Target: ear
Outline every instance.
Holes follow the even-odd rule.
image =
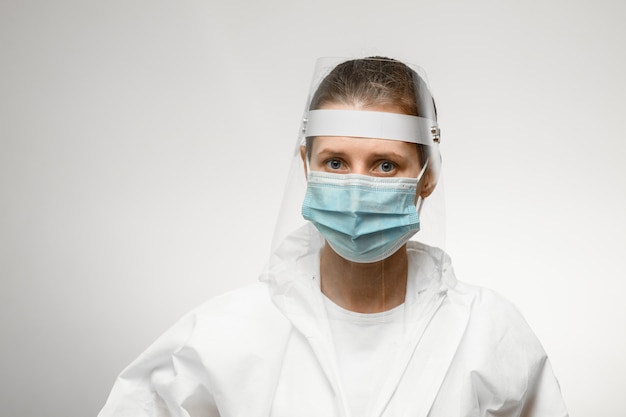
[[[433,170],[429,168],[424,173],[424,177],[420,191],[419,190],[419,195],[424,199],[430,196],[434,190],[437,184],[438,180],[438,176]]]
[[[308,178],[307,166],[307,162],[306,157],[307,159],[306,150],[306,146],[302,145],[300,147],[300,155],[302,159],[305,177],[306,178]]]

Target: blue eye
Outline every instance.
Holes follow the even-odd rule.
[[[342,167],[342,163],[340,160],[336,159],[332,159],[328,161],[327,160],[326,164],[330,169],[337,170],[341,168]]]
[[[386,162],[382,162],[379,166],[379,169],[383,172],[387,173],[392,171],[396,168],[395,164],[389,161],[384,161]]]

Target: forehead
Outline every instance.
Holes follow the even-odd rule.
[[[415,158],[417,155],[417,147],[415,144],[401,141],[369,138],[330,136],[320,136],[313,140],[311,151],[313,156],[324,154],[340,154],[348,156],[383,156],[391,154],[408,158]]]

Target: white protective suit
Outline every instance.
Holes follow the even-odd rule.
[[[351,416],[339,374],[319,280],[319,250],[323,242],[318,232],[310,225],[293,234],[275,254],[270,268],[257,284],[212,299],[189,314],[162,336],[120,375],[100,416],[133,416],[312,417]],[[489,416],[560,417],[567,416],[558,385],[544,351],[524,320],[513,306],[493,292],[458,282],[447,257],[440,250],[415,242],[408,242],[409,278],[404,309],[410,328],[406,328],[405,339],[397,355],[389,358],[388,376],[377,392],[372,392],[372,406],[369,415],[352,417],[394,416],[434,417]]]

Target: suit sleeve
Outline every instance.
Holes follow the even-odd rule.
[[[207,373],[197,352],[187,342],[193,335],[196,325],[196,316],[193,312],[184,317],[157,340],[119,375],[105,404],[98,417],[192,417],[197,416],[220,417],[213,397]]]

